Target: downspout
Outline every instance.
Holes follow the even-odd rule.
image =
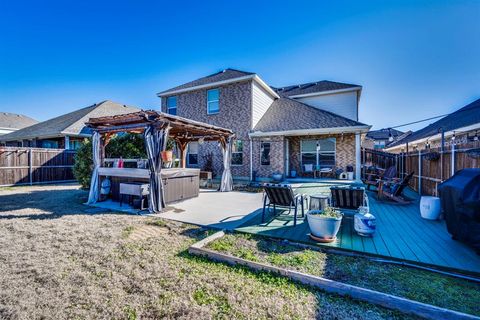
[[[252,183],[253,177],[253,140],[251,136],[249,136],[250,152],[250,180]]]

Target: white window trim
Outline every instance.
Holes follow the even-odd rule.
[[[271,159],[272,143],[270,142],[261,142],[260,147],[260,165],[263,166],[271,166]],[[269,160],[269,164],[263,164],[262,161],[262,145],[264,144],[268,144],[270,145]]]
[[[220,89],[218,88],[214,88],[207,90],[206,98],[207,102],[207,106],[206,104],[207,110],[207,114],[209,115],[218,114],[220,111],[220,103],[219,105],[220,97]],[[217,100],[213,100],[209,101],[208,98],[208,92],[213,90],[217,90],[218,92],[218,96],[219,96]],[[218,102],[218,111],[212,112],[209,111],[209,103],[211,103],[212,102]]]
[[[178,96],[169,96],[168,98],[167,96],[166,104],[166,108],[167,114],[171,114],[170,111],[171,109],[175,109],[177,111],[178,109],[177,110],[178,102]],[[170,100],[171,98],[175,98],[175,108],[170,108],[168,102],[169,98]],[[177,113],[177,112],[175,112],[175,116]]]
[[[334,151],[324,151],[320,150],[320,152],[317,151],[313,152],[316,153],[318,152],[319,155],[323,153],[324,154],[333,154],[334,156],[334,163],[336,166],[336,152],[337,148],[336,147],[337,139],[334,137],[325,137],[327,138],[313,139],[302,139],[300,142],[300,161],[301,167],[302,169],[304,165],[303,163],[303,159],[302,154],[305,153],[312,153],[311,151],[306,151],[304,152],[302,149],[302,142],[305,141],[316,141],[324,139],[334,139]],[[319,165],[319,163],[315,163],[317,164],[314,164],[314,168]],[[320,159],[320,157],[317,158]]]

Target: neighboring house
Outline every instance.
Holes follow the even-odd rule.
[[[0,112],[0,135],[4,135],[18,130],[32,125],[38,123],[38,121],[24,115],[5,112]]]
[[[470,141],[478,141],[480,132],[480,98],[462,108],[419,130],[414,132],[409,135],[386,146],[386,151],[396,153],[411,151],[414,149],[421,150],[425,149],[427,144],[432,147],[441,147],[442,131],[444,136],[445,145],[449,145],[454,136],[456,143],[464,143]]]
[[[91,136],[91,130],[85,126],[85,122],[90,118],[129,113],[139,111],[140,109],[133,107],[120,104],[108,100],[100,103],[71,112],[30,126],[2,136],[0,136],[0,143],[10,146],[53,148],[77,149],[84,138]]]
[[[368,132],[370,126],[358,122],[358,107],[362,86],[326,81],[322,81],[280,88],[269,87],[257,74],[230,69],[222,71],[158,93],[162,101],[162,111],[188,118],[231,129],[236,133],[236,139],[233,145],[232,166],[232,175],[238,179],[250,179],[254,176],[268,179],[275,171],[290,177],[292,169],[300,176],[313,174],[305,172],[305,165],[313,165],[317,167],[333,167],[345,169],[347,165],[355,166],[360,173],[360,148],[361,134]],[[201,145],[194,143],[189,145],[188,160],[189,166],[204,167],[209,153],[213,153],[215,174],[221,174],[222,158],[217,148],[206,142]]]
[[[373,149],[384,149],[386,145],[394,141],[400,136],[404,134],[403,132],[394,129],[388,128],[386,129],[374,130],[367,133],[365,138],[362,142],[362,146],[366,148]]]

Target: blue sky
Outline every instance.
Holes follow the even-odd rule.
[[[21,113],[43,120],[107,99],[147,108],[159,108],[156,92],[229,67],[256,72],[270,85],[281,86],[324,79],[359,84],[364,87],[360,104],[360,120],[378,129],[450,112],[480,97],[480,1],[379,1],[375,2],[319,1],[262,2],[254,1],[89,1],[0,1],[0,111]]]

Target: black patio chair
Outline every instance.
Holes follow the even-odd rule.
[[[262,216],[262,223],[264,222],[265,216],[265,212],[268,207],[269,211],[271,206],[273,205],[273,215],[275,215],[277,206],[279,207],[288,208],[290,214],[292,207],[294,210],[294,226],[296,226],[297,215],[298,207],[299,202],[301,207],[302,213],[302,217],[304,217],[304,202],[306,198],[304,195],[294,193],[291,185],[283,184],[264,184],[264,196]]]
[[[332,200],[332,206],[342,209],[358,210],[359,207],[364,206],[369,207],[368,198],[365,191],[365,187],[347,186],[334,186],[330,188],[331,192]]]

